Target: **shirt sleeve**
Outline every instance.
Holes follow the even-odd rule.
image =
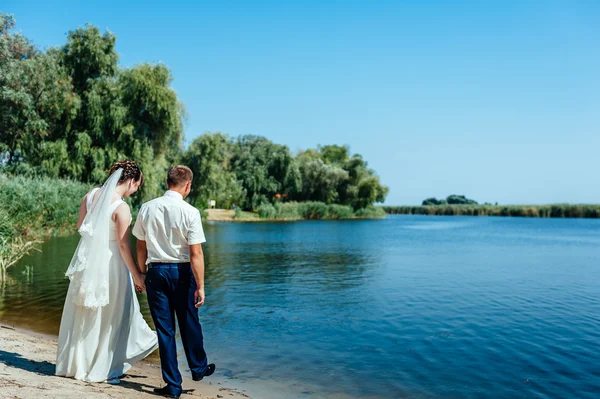
[[[134,236],[138,239],[142,241],[146,241],[146,232],[143,220],[146,212],[146,207],[142,206],[137,216],[132,232]]]
[[[188,245],[193,245],[202,243],[206,242],[201,220],[200,212],[198,211],[193,213],[188,234]]]

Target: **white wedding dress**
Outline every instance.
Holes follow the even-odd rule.
[[[151,330],[142,316],[131,275],[121,255],[116,235],[116,224],[111,220],[110,224],[109,243],[108,290],[109,302],[103,307],[91,308],[77,305],[75,300],[76,280],[71,281],[64,306],[60,328],[56,366],[56,375],[69,377],[90,382],[101,382],[121,376],[138,361],[146,357],[158,347],[156,333]],[[123,201],[119,200],[110,205],[109,212],[110,216]],[[88,197],[87,209],[90,209],[96,188]]]

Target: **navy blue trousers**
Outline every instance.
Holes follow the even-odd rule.
[[[197,286],[189,263],[173,264],[154,263],[149,266],[146,278],[147,295],[150,309],[157,333],[163,378],[172,394],[182,394],[182,377],[178,368],[177,353],[175,337],[175,314],[177,318],[180,333],[186,357],[193,377],[203,377],[207,369],[208,361],[203,345],[203,335],[198,316],[198,310],[194,305],[194,297]]]

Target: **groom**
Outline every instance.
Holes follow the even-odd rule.
[[[206,241],[203,230],[199,211],[184,200],[190,192],[193,173],[188,167],[179,165],[169,168],[167,180],[168,191],[163,196],[143,204],[139,212],[133,231],[138,240],[137,245],[138,263],[142,273],[146,273],[147,266],[146,284],[147,294],[152,317],[157,331],[163,380],[168,384],[164,387],[155,389],[154,393],[171,398],[179,398],[182,392],[182,377],[178,369],[175,336],[175,314],[176,314],[186,356],[194,381],[199,381],[215,372],[215,364],[209,364],[204,348],[202,331],[198,316],[198,308],[203,305],[205,300],[204,281],[204,262],[201,244]]]

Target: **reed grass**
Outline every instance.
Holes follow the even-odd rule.
[[[381,218],[386,216],[385,212],[380,208],[372,207],[361,209],[355,212],[350,206],[335,204],[326,204],[322,202],[308,201],[310,202],[291,202],[271,204],[263,204],[257,208],[257,214],[260,219],[267,220],[334,220],[364,218]]]
[[[332,219],[336,220],[343,219],[351,219],[355,216],[352,207],[348,206],[335,204],[328,205],[326,216],[327,219]]]
[[[36,243],[40,242],[43,236],[61,234],[74,231],[76,225],[81,199],[89,189],[88,185],[68,180],[45,178],[29,178],[20,176],[15,177],[0,173],[0,270],[4,271],[33,249]]]
[[[355,212],[355,216],[358,218],[370,219],[377,218],[383,218],[386,216],[386,212],[380,207],[372,206],[371,206],[364,208],[360,209]]]
[[[507,206],[497,205],[442,205],[420,206],[385,206],[379,207],[389,214],[426,215],[472,216],[489,216],[522,217],[557,218],[600,218],[600,204],[553,204],[549,205],[511,205]]]

